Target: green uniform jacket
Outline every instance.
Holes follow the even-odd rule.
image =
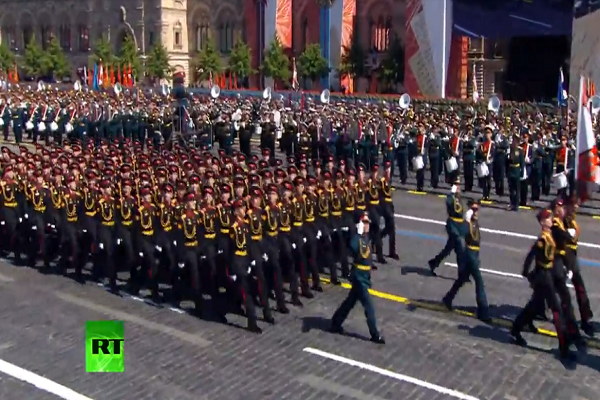
[[[351,278],[352,285],[359,284],[366,287],[371,287],[371,266],[372,268],[371,249],[368,239],[363,235],[356,235],[351,242],[351,249],[354,256],[354,264],[352,269]]]

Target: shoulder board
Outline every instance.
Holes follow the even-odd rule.
[[[271,209],[271,208],[268,204],[266,207],[265,205],[264,211],[267,211]]]

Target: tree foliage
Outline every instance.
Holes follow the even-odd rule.
[[[44,53],[44,60],[43,64],[45,69],[44,74],[49,75],[53,75],[55,78],[60,80],[65,77],[71,75],[71,70],[69,62],[60,44],[56,38],[52,38],[47,49]]]
[[[269,47],[265,52],[261,69],[265,76],[288,83],[291,75],[290,68],[290,61],[285,53],[282,45],[276,34],[274,38],[271,42]]]
[[[131,67],[132,73],[134,75],[133,79],[139,80],[143,71],[142,70],[142,64],[140,58],[139,52],[134,39],[131,35],[126,35],[122,44],[121,48],[117,57],[117,64],[122,69]]]
[[[94,44],[92,53],[90,57],[90,66],[95,64],[112,65],[115,63],[116,59],[112,52],[110,42],[109,42],[103,38],[101,38],[94,43]]]
[[[321,46],[317,43],[308,45],[298,59],[298,72],[301,76],[309,78],[314,81],[329,73],[329,67],[327,59],[323,58]]]
[[[169,63],[169,57],[167,49],[161,44],[155,44],[152,48],[146,59],[146,71],[150,77],[160,79],[164,79],[171,75],[173,71]]]
[[[23,66],[27,75],[32,77],[37,78],[44,74],[48,69],[46,62],[47,61],[44,56],[44,52],[37,42],[34,35],[32,35],[28,43],[26,44],[25,49],[23,61]]]
[[[404,81],[404,49],[398,38],[394,37],[391,41],[390,45],[386,54],[379,68],[379,75],[380,79],[390,85],[394,85]]]
[[[194,64],[197,79],[202,80],[208,79],[212,76],[213,78],[222,71],[222,66],[221,57],[215,46],[213,40],[209,39],[204,49],[198,53]]]
[[[348,47],[344,47],[340,66],[338,70],[341,75],[347,74],[352,78],[359,78],[367,76],[369,72],[366,66],[366,60],[367,54],[359,43],[356,35],[352,35],[351,45]]]
[[[244,41],[238,40],[234,46],[229,56],[229,61],[228,65],[230,72],[234,73],[238,78],[242,79],[247,77],[254,72],[252,68],[251,49]]]
[[[0,71],[5,74],[9,69],[12,70],[15,64],[15,54],[10,50],[11,49],[2,42],[0,45]]]

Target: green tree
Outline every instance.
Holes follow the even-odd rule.
[[[71,74],[70,65],[57,39],[53,37],[48,47],[43,56],[44,60],[43,64],[45,69],[44,74],[48,75],[52,75],[57,79],[61,79]]]
[[[200,81],[208,79],[212,76],[213,78],[222,71],[222,66],[221,57],[212,40],[209,39],[204,49],[196,55],[196,59],[194,63],[194,67],[196,71],[196,79]]]
[[[24,57],[23,62],[23,66],[26,72],[30,77],[37,78],[42,75],[48,70],[48,66],[46,63],[47,59],[44,56],[44,52],[38,44],[35,39],[33,34],[25,47]]]
[[[162,44],[155,44],[152,48],[146,59],[146,71],[150,77],[157,79],[164,79],[168,77],[173,71],[169,63],[169,58],[167,50]]]
[[[105,65],[113,65],[116,61],[115,57],[112,52],[110,42],[109,42],[103,38],[101,38],[94,43],[94,44],[92,53],[90,57],[90,66],[101,63]]]
[[[285,53],[282,45],[276,34],[274,38],[271,42],[269,48],[265,51],[262,66],[261,64],[261,69],[265,76],[272,78],[277,81],[278,80],[288,85],[291,74],[290,67],[290,61]]]
[[[249,46],[244,42],[240,40],[236,42],[229,56],[229,61],[228,66],[230,71],[236,75],[238,79],[242,79],[247,77],[254,72],[252,68],[251,61],[251,50]]]
[[[404,49],[398,38],[393,38],[385,56],[379,68],[379,78],[389,86],[393,86],[404,81]]]
[[[15,54],[10,50],[11,49],[2,42],[0,45],[0,71],[6,74],[9,69],[12,70],[15,64]]]
[[[139,80],[143,71],[141,60],[139,54],[139,52],[134,39],[131,35],[126,35],[123,42],[119,53],[117,59],[117,65],[121,67],[121,71],[124,68],[129,68],[131,65],[132,72],[135,80]]]
[[[313,82],[330,72],[328,61],[323,57],[321,48],[319,44],[309,44],[298,59],[298,72],[302,77],[310,78]]]
[[[350,47],[343,47],[343,54],[338,72],[342,75],[347,74],[353,79],[361,78],[367,76],[369,72],[366,66],[366,59],[367,55],[358,41],[357,36],[353,35]]]

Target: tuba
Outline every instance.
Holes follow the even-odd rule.
[[[272,91],[271,87],[266,87],[268,88],[265,88],[262,94],[263,99],[267,102],[270,102],[272,95]]]
[[[122,90],[122,88],[121,84],[117,82],[114,86],[113,89],[114,93],[117,97],[121,94]]]
[[[330,101],[331,92],[327,89],[326,89],[322,91],[320,95],[320,99],[321,103],[326,104],[328,104]]]
[[[216,84],[211,87],[210,94],[213,99],[217,99],[220,95],[221,88]]]
[[[77,80],[76,82],[75,80],[74,86],[74,90],[78,92],[80,92],[82,87],[82,86],[79,80]]]
[[[236,132],[239,131],[241,125],[240,124],[241,119],[242,117],[242,113],[240,109],[239,108],[232,114],[231,119],[233,121],[233,125],[234,129]]]
[[[600,110],[600,96],[596,95],[595,95],[590,98],[590,107],[592,114],[597,114]]]
[[[402,95],[399,100],[399,104],[398,104],[400,108],[405,110],[409,108],[411,103],[411,99],[408,93],[406,93]]]
[[[488,111],[490,111],[496,113],[499,111],[501,103],[500,99],[496,96],[493,96],[489,99],[488,104]]]
[[[40,92],[45,91],[46,87],[45,83],[41,80],[39,80],[37,86],[37,91]]]
[[[161,87],[161,94],[166,97],[169,95],[170,89],[169,91],[169,86],[166,84],[162,84]]]

